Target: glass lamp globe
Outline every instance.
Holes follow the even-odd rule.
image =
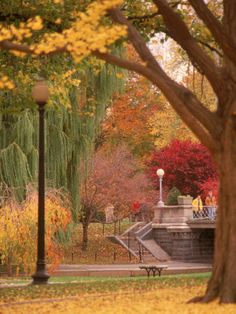
[[[32,95],[35,102],[40,105],[45,105],[43,104],[47,103],[49,96],[49,89],[47,85],[45,80],[43,79],[38,79],[34,86],[33,85],[32,91]]]
[[[165,172],[164,171],[164,170],[160,168],[160,170],[159,168],[156,172],[157,176],[161,178],[162,177],[163,177]]]

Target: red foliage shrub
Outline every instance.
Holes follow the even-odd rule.
[[[155,187],[159,188],[159,181],[155,171],[159,168],[163,168],[165,172],[163,179],[163,184],[169,189],[176,187],[180,190],[182,194],[189,194],[195,197],[197,194],[201,193],[202,188],[202,184],[210,179],[216,180],[217,178],[216,168],[206,147],[201,144],[188,141],[182,141],[174,140],[167,146],[159,151],[154,151],[148,164],[148,173]]]

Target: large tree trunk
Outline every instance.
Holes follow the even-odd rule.
[[[215,248],[214,252],[213,271],[212,276],[208,284],[206,293],[202,300],[204,302],[208,302],[218,297],[221,303],[236,303],[236,274],[235,270],[236,256],[236,117],[234,116],[235,108],[231,113],[231,117],[228,117],[224,134],[222,141],[222,151],[218,160],[218,164],[220,180],[219,203],[216,226]],[[236,108],[236,102],[234,102],[233,107]]]

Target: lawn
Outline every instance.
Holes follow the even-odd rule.
[[[36,286],[30,285],[19,287],[0,288],[0,313],[38,313],[42,314],[47,313],[91,313],[95,314],[106,313],[126,314],[135,313],[145,314],[160,313],[236,313],[236,305],[227,305],[221,306],[214,302],[207,305],[186,304],[187,301],[195,296],[203,294],[209,277],[209,274],[198,274],[163,276],[154,278],[138,277],[106,278],[100,278],[92,277],[88,278],[76,277],[59,278],[65,283],[54,283],[60,280],[56,277],[52,279],[53,283],[46,286]]]

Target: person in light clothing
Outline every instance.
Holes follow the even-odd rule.
[[[216,200],[215,196],[214,196],[212,191],[209,191],[209,192],[205,200],[205,203],[208,209],[208,217],[212,220],[213,220],[216,214]]]
[[[193,218],[198,218],[202,217],[202,213],[203,207],[202,200],[200,195],[199,195],[192,201],[193,211]]]

